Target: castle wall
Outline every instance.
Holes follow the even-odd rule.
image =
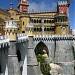
[[[62,67],[63,69],[63,71],[62,75],[64,74],[65,75],[74,75],[74,61],[73,63],[74,59],[72,49],[72,40],[57,40],[56,42],[56,46],[55,59],[55,63],[56,63]]]
[[[47,37],[48,38],[44,37],[46,38],[41,38],[42,40],[37,39],[39,38],[34,38],[34,50],[35,48],[39,42],[42,42],[47,46],[48,50],[49,58],[52,63],[54,61],[55,53],[55,41],[54,40]]]

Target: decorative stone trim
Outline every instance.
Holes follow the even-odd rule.
[[[37,36],[34,36],[33,40],[36,41],[50,41],[54,40],[58,41],[63,40],[75,40],[75,37],[71,35],[45,35],[41,36],[35,35]]]
[[[17,57],[17,55],[7,55],[10,57]]]

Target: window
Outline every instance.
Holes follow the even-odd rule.
[[[48,19],[47,22],[48,24]]]
[[[46,20],[44,20],[44,23],[46,23]]]
[[[24,26],[24,21],[23,24]]]
[[[56,29],[52,28],[50,29],[53,31]]]
[[[25,31],[22,31],[22,33],[25,33]]]
[[[39,28],[39,31],[42,31],[42,28]]]
[[[36,28],[34,28],[34,31],[36,31]]]
[[[12,16],[14,16],[14,13],[11,13]]]
[[[26,11],[26,8],[22,9],[25,11]]]
[[[36,23],[36,20],[34,20],[34,23]]]
[[[49,28],[47,28],[47,31],[49,31]]]
[[[46,28],[44,28],[44,31],[46,31]]]
[[[39,23],[41,23],[41,20],[39,20]]]

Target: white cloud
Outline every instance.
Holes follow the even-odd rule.
[[[54,11],[56,8],[56,4],[57,6],[56,2],[47,3],[43,2],[38,3],[35,2],[29,3],[30,7],[29,5],[29,10],[31,13],[32,9],[35,11]]]

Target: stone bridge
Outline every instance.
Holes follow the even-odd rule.
[[[36,55],[41,54],[39,53],[44,51],[42,50],[46,50],[47,55],[48,53],[49,61],[56,64],[57,64],[63,68],[63,73],[62,71],[61,75],[74,75],[74,63],[75,55],[74,57],[75,53],[75,36],[71,35],[46,35],[40,36],[42,35],[38,36],[38,35],[36,36],[32,35],[28,36],[26,33],[16,34],[17,26],[16,28],[17,24],[11,20],[10,21],[6,21],[5,34],[5,36],[0,36],[0,75],[41,75],[40,67],[38,62],[37,61]],[[53,73],[52,73],[52,75],[57,75]]]
[[[21,75],[31,75],[31,73],[36,75],[39,75],[35,73],[37,73],[37,70],[38,69],[40,70],[38,66],[38,64],[35,54],[39,51],[38,47],[43,50],[44,48],[47,52],[51,63],[52,62],[55,63],[59,65],[63,68],[63,74],[61,75],[65,74],[63,75],[73,75],[74,73],[74,62],[73,49],[75,52],[75,37],[71,35],[55,35],[37,36],[39,35],[32,37],[34,36],[30,37],[29,37],[25,34],[17,34],[17,39],[15,44],[16,46],[16,54],[18,59],[18,63],[17,63],[13,60],[12,60],[14,64],[10,65],[10,67],[14,65],[15,65],[15,70],[18,68],[18,64],[21,72]],[[9,55],[8,52],[11,45],[12,47],[12,52],[14,53],[15,50],[13,50],[15,46],[13,44],[12,46],[7,36],[0,36],[0,68],[1,74],[8,75],[9,71],[8,73],[8,65],[9,67],[8,61],[8,57],[16,57],[13,55]],[[40,47],[40,44],[42,44],[42,47]],[[14,67],[12,68],[10,69],[13,70],[14,68]],[[28,72],[27,74],[27,70],[28,68]],[[15,75],[17,74],[13,74],[11,75]],[[37,69],[35,68],[37,67]]]

